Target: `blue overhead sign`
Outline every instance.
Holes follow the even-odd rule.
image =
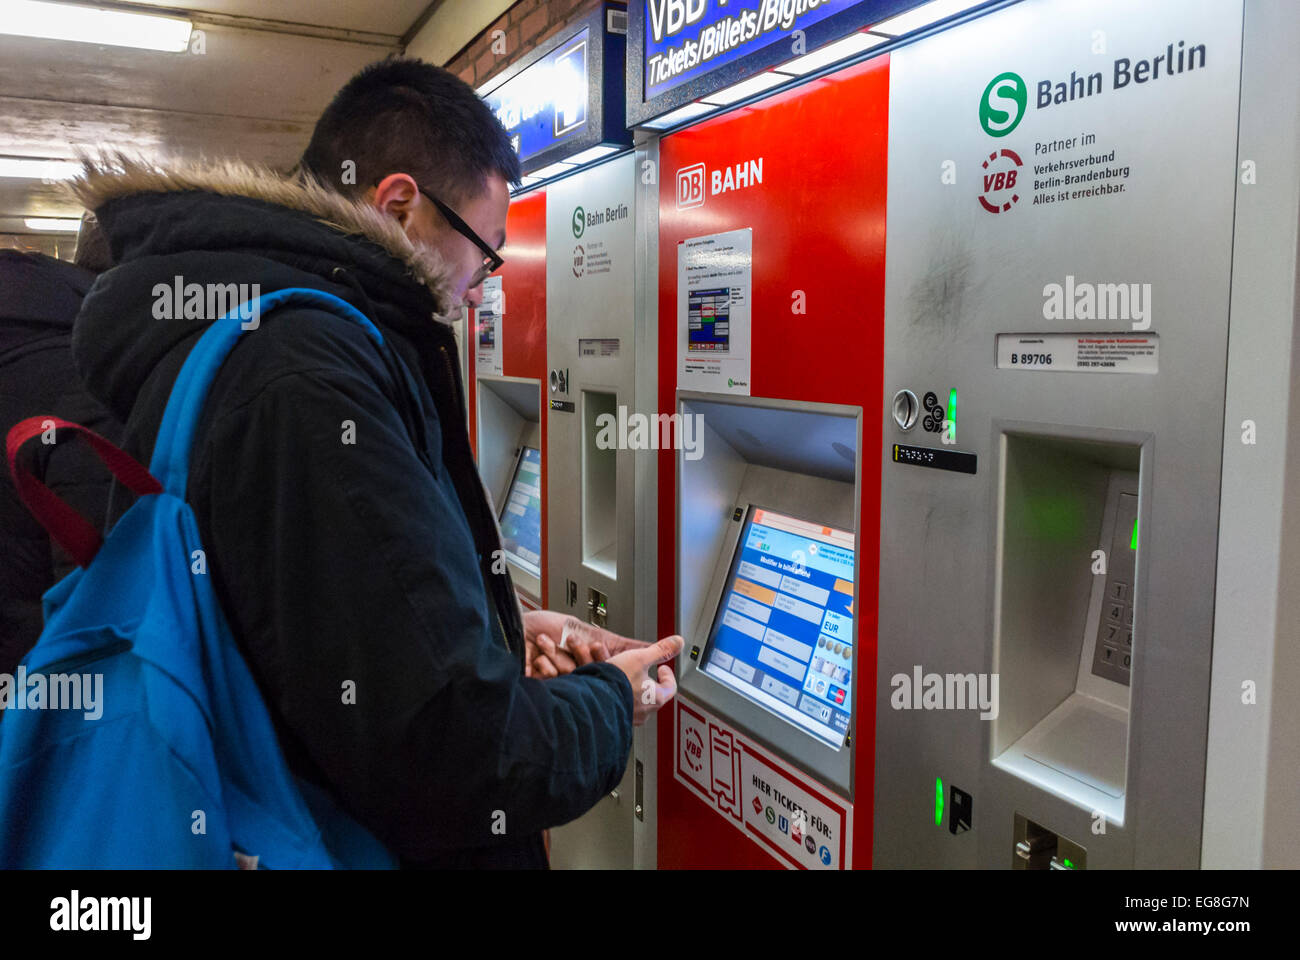
[[[774,43],[783,42],[789,47],[793,33],[860,4],[863,0],[644,0],[644,97],[650,100],[673,88]]]
[[[507,131],[526,175],[550,169],[544,176],[551,176],[557,163],[573,161],[582,164],[631,146],[632,138],[624,117],[627,100],[625,85],[627,14],[623,3],[605,0],[504,70],[478,91]]]
[[[630,0],[628,13],[627,100],[626,121],[633,126],[642,124],[863,30],[872,29],[899,14],[924,4],[928,0]],[[967,9],[1003,0],[970,0]]]
[[[551,148],[580,138],[588,122],[590,71],[590,28],[584,29],[486,95],[485,99],[506,130],[521,160],[526,161]]]

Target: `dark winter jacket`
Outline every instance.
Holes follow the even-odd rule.
[[[370,317],[385,337],[381,348],[357,324],[311,308],[285,307],[242,336],[212,385],[192,452],[188,497],[198,517],[209,575],[275,721],[291,768],[324,787],[409,866],[544,866],[540,830],[580,816],[619,783],[631,746],[632,690],[622,672],[606,664],[590,665],[566,677],[546,681],[524,677],[521,613],[499,551],[499,532],[472,458],[443,271],[435,253],[415,249],[394,221],[322,187],[231,164],[168,172],[128,164],[125,170],[92,172],[76,189],[107,235],[117,267],[103,275],[86,298],[74,332],[74,354],[90,390],[126,421],[128,449],[148,461],[169,390],[188,351],[211,320],[195,298],[168,304],[164,286],[259,284],[262,295],[285,287],[310,287],[338,295]]]
[[[71,339],[74,318],[95,277],[92,272],[44,255],[0,250],[0,438],[19,420],[48,413],[87,427],[115,441],[120,428],[103,407],[85,392],[72,362]],[[75,565],[53,542],[17,497],[6,463],[0,466],[0,673],[12,674],[19,661],[34,644],[42,628],[41,595]],[[51,489],[98,528],[104,523],[111,475],[86,445],[76,441],[46,445],[34,441],[28,445],[31,466]]]

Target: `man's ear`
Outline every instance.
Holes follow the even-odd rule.
[[[370,201],[380,212],[393,217],[404,229],[420,197],[419,190],[413,178],[406,173],[394,173],[383,178],[373,189],[370,195]]]

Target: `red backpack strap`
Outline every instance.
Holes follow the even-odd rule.
[[[102,537],[98,529],[52,491],[27,466],[17,463],[20,448],[29,440],[53,428],[74,431],[82,436],[113,475],[125,486],[138,495],[162,493],[162,486],[146,468],[128,454],[98,434],[80,425],[47,415],[30,417],[13,426],[8,432],[6,450],[9,469],[20,499],[56,542],[83,568],[90,563],[102,543]]]

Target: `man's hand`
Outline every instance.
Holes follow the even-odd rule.
[[[565,621],[573,618],[551,611],[525,610],[523,616],[525,636],[525,676],[548,678],[571,672],[577,666],[569,655],[558,656],[556,644],[562,639]]]
[[[674,670],[665,663],[680,654],[684,646],[684,638],[674,635],[636,649],[629,649],[611,658],[609,662],[623,671],[632,686],[634,715],[633,721],[635,726],[642,725],[676,694],[676,684]]]
[[[569,673],[578,667],[593,662],[605,661],[626,651],[644,648],[646,643],[619,635],[566,614],[553,611],[526,611],[524,615],[526,650],[526,675],[547,678]]]

